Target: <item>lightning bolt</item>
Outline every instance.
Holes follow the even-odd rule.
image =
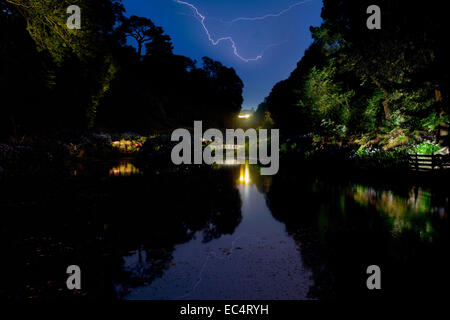
[[[254,62],[262,59],[264,53],[270,48],[280,45],[288,41],[284,41],[280,43],[267,45],[261,52],[260,54],[253,58],[246,58],[240,55],[237,46],[235,42],[231,36],[221,38],[214,40],[209,30],[206,25],[205,21],[207,16],[202,15],[198,9],[192,4],[184,1],[178,0],[174,0],[176,3],[190,7],[194,13],[196,17],[202,26],[209,40],[214,46],[218,45],[221,41],[229,41],[232,47],[234,55],[244,62]],[[245,19],[244,17],[239,19]]]
[[[306,0],[304,1],[298,2],[293,4],[287,8],[277,13],[272,13],[257,17],[239,17],[234,19],[230,21],[227,22],[229,23],[234,23],[240,21],[255,21],[262,20],[273,17],[279,17],[290,11],[296,7],[309,2],[314,1],[312,0]]]

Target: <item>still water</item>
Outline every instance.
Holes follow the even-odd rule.
[[[132,176],[141,174],[140,170],[131,162],[127,160],[123,160],[113,166],[109,171],[109,175],[112,176],[117,177],[121,176],[123,177],[128,176]]]
[[[315,175],[294,165],[282,164],[276,176],[260,176],[258,167],[227,162],[222,165],[169,167],[122,160],[116,163],[96,163],[92,166],[77,166],[70,176],[19,178],[0,185],[2,222],[0,247],[5,263],[0,265],[0,271],[7,276],[0,287],[0,294],[11,298],[44,299],[74,296],[66,287],[66,267],[76,263],[83,271],[83,290],[77,294],[83,297],[121,299],[346,299],[379,297],[402,298],[442,297],[450,286],[450,244],[449,203],[450,189],[443,180],[438,184],[417,184],[413,181],[377,182]],[[371,265],[379,265],[382,273],[382,291],[367,290],[367,268]]]
[[[220,224],[227,224],[227,210],[212,208],[221,219],[212,219],[202,227],[195,230],[187,229],[188,239],[175,244],[172,251],[164,258],[164,268],[159,268],[162,259],[152,257],[152,251],[139,248],[122,257],[123,269],[132,278],[144,280],[140,283],[131,287],[115,281],[115,292],[124,299],[312,299],[366,296],[366,268],[375,263],[385,270],[383,287],[387,296],[394,296],[399,293],[429,290],[439,285],[433,281],[442,280],[440,285],[444,286],[446,279],[443,255],[448,249],[448,198],[446,193],[442,194],[426,188],[414,186],[376,186],[350,182],[326,181],[311,177],[296,177],[290,173],[273,178],[259,176],[259,169],[254,166],[228,163],[212,171],[227,170],[232,177],[240,199],[240,217],[230,214],[229,219],[236,226],[209,238],[204,235],[213,230],[221,230]],[[157,275],[147,277],[153,270],[158,270]],[[439,267],[429,267],[438,263]],[[230,202],[239,203],[231,198]],[[195,212],[195,206],[189,212]],[[413,276],[417,280],[411,283]],[[422,278],[415,273],[419,271]]]
[[[242,220],[232,234],[223,236],[207,243],[203,241],[202,230],[196,233],[191,241],[176,246],[173,255],[170,268],[161,276],[148,285],[132,289],[124,298],[129,299],[282,299],[306,299],[308,290],[311,285],[311,272],[303,265],[300,248],[287,232],[284,224],[275,220],[266,204],[264,195],[259,191],[251,179],[249,165],[241,165],[239,178],[236,182],[242,202],[241,212]],[[146,268],[142,264],[146,256],[139,258],[139,252],[124,258],[124,268],[138,272]]]

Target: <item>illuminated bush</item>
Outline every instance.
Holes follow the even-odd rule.
[[[426,140],[422,142],[422,143],[414,145],[410,148],[410,152],[420,154],[433,154],[441,149],[441,148],[438,143],[431,141]]]

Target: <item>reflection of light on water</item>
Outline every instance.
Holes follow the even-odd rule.
[[[374,206],[377,210],[387,215],[391,220],[394,232],[401,232],[405,230],[417,230],[422,238],[431,240],[434,231],[431,222],[429,214],[435,212],[445,211],[445,209],[432,206],[430,194],[421,188],[412,188],[407,196],[402,197],[394,194],[391,190],[376,190],[372,188],[360,185],[355,185],[353,192],[353,198],[360,204],[365,206],[370,205]]]
[[[110,169],[109,174],[111,176],[116,176],[114,177],[123,176],[130,176],[137,175],[141,173],[139,169],[135,167],[132,163],[128,162],[123,162],[118,165],[119,166],[114,166],[114,167]]]
[[[242,184],[249,184],[250,182],[250,177],[248,164],[246,162],[245,166],[241,166],[240,171],[240,175],[239,182]]]

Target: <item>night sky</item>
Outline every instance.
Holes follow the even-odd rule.
[[[321,22],[320,16],[322,4],[322,0],[305,0],[301,1],[291,0],[123,0],[127,16],[134,15],[150,18],[155,24],[161,26],[172,39],[174,47],[174,53],[187,56],[201,62],[201,57],[206,56],[222,62],[225,66],[233,67],[244,82],[244,109],[256,108],[270,92],[275,83],[288,77],[293,70],[312,40],[309,29],[310,26],[318,26]],[[202,24],[202,20],[211,36],[210,40]],[[229,37],[235,44],[238,54],[234,53],[233,47]],[[221,38],[227,38],[214,45],[211,41],[216,41]],[[258,18],[259,19],[242,19],[230,22],[239,18]],[[192,6],[198,10],[197,14]],[[271,14],[278,16],[267,16]]]

